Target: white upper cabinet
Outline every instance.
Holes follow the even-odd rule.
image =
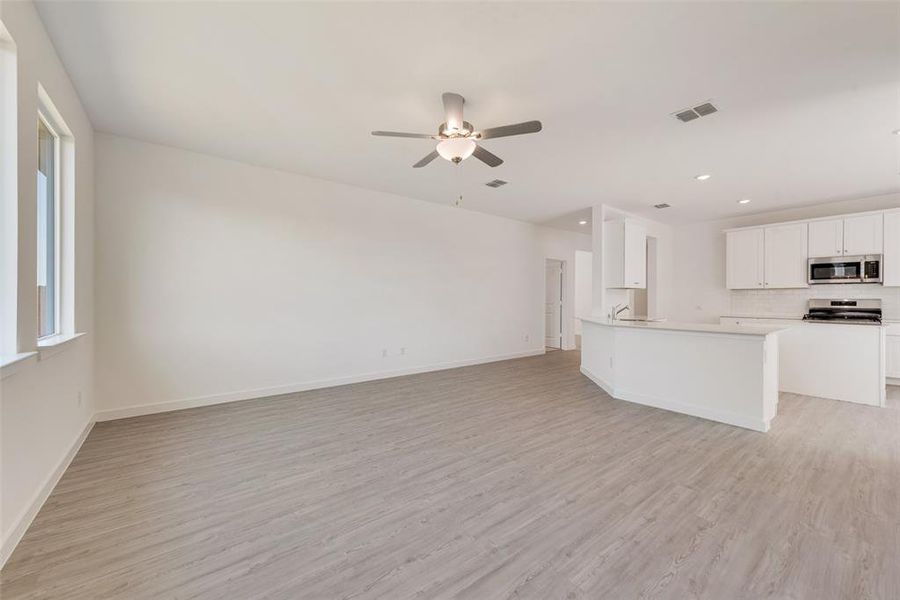
[[[882,214],[878,213],[818,221],[809,222],[809,257],[827,257],[849,255],[847,256],[874,254],[881,254],[883,250],[883,231]]]
[[[843,235],[843,255],[859,255],[882,254],[883,250],[883,215],[879,213],[845,218],[843,222],[844,226]]]
[[[639,223],[630,219],[619,221],[608,222],[604,224],[604,241],[606,276],[606,286],[613,288],[646,288],[646,229]]]
[[[808,255],[810,258],[821,257],[828,257],[841,256],[843,253],[843,219],[834,219],[836,220],[814,221],[809,223],[808,228]]]
[[[784,225],[767,227],[764,230],[765,251],[764,270],[764,287],[769,288],[797,288],[808,287],[807,272],[807,223],[797,223]]]
[[[646,288],[646,267],[647,259],[646,230],[642,225],[626,219],[625,224],[624,249],[624,287]]]
[[[883,255],[882,266],[883,285],[900,287],[900,208],[882,212],[853,214],[804,222],[791,222],[726,230],[726,287],[731,289],[786,288],[808,287],[807,271],[809,258],[822,258],[846,256]]]
[[[790,288],[807,287],[807,223],[794,223],[790,224],[726,232],[726,287],[730,289]]]
[[[726,287],[730,289],[755,289],[764,287],[764,260],[765,252],[764,243],[765,235],[763,228],[743,230],[726,232]]]
[[[900,211],[884,212],[883,225],[883,252],[882,273],[884,286],[900,286]]]

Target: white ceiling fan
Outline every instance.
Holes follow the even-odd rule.
[[[463,119],[463,106],[466,100],[460,94],[446,92],[442,96],[446,121],[439,126],[437,134],[425,134],[383,131],[373,131],[371,135],[382,136],[441,140],[434,150],[412,166],[418,169],[428,164],[439,156],[456,164],[472,155],[493,168],[502,164],[503,160],[476,143],[481,140],[540,132],[542,128],[541,122],[536,120],[476,131],[472,124]]]

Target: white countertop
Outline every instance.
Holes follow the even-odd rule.
[[[785,327],[800,325],[811,325],[820,326],[824,325],[835,326],[843,326],[886,327],[897,324],[897,321],[888,319],[884,320],[880,323],[853,322],[849,323],[838,321],[810,321],[804,320],[802,316],[788,316],[784,315],[780,316],[751,314],[730,313],[721,315],[721,318],[729,318],[772,321],[784,321]]]
[[[757,336],[763,336],[783,330],[785,327],[771,326],[726,325],[720,324],[674,322],[669,321],[655,322],[639,322],[619,321],[611,322],[608,318],[600,317],[579,317],[582,321],[610,327],[622,328],[664,330],[706,333],[735,334]]]

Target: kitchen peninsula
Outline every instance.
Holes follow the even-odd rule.
[[[659,322],[636,322],[614,321],[600,317],[582,317],[583,327],[581,372],[615,398],[703,418],[766,433],[777,412],[778,396],[778,332],[783,328],[776,326],[747,327],[742,325]]]

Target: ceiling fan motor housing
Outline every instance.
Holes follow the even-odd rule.
[[[438,133],[439,136],[451,138],[454,137],[467,137],[474,132],[474,127],[468,121],[463,121],[462,126],[456,130],[450,130],[447,122],[442,123],[439,128]]]

